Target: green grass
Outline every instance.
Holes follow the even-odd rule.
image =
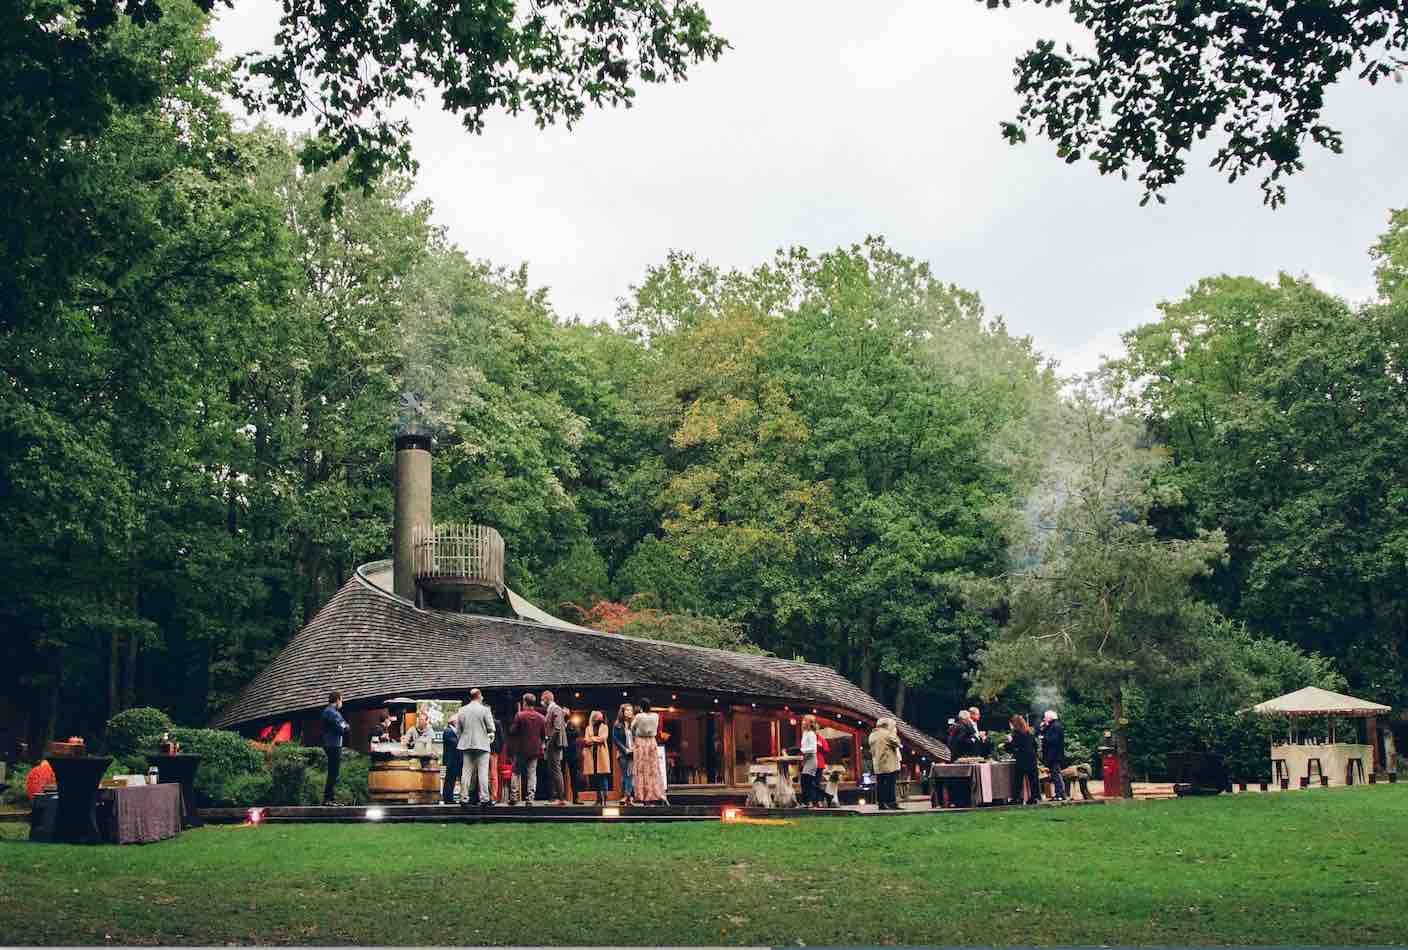
[[[872,819],[802,819],[788,825],[406,825],[210,827],[149,847],[82,847],[28,844],[23,825],[0,824],[0,933],[4,943],[601,944],[795,943],[1083,944],[1405,944],[1408,934],[1408,785],[1179,801]]]

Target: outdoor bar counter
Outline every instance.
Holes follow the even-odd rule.
[[[441,768],[437,757],[432,754],[405,749],[397,744],[376,743],[371,746],[371,762],[368,778],[368,794],[373,802],[388,804],[433,804],[439,800],[441,789]]]
[[[1346,785],[1347,771],[1351,762],[1358,759],[1358,767],[1353,777],[1355,783],[1360,783],[1373,767],[1373,748],[1367,744],[1349,743],[1302,744],[1296,743],[1283,743],[1272,746],[1271,753],[1272,761],[1280,760],[1285,763],[1286,775],[1292,785],[1298,784],[1300,779],[1309,777],[1311,784],[1319,784],[1322,773],[1330,786]],[[1311,764],[1312,759],[1318,760],[1320,772],[1316,772]]]

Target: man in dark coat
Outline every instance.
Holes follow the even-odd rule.
[[[322,742],[327,758],[327,774],[323,796],[323,805],[334,805],[334,791],[339,776],[341,755],[344,738],[351,728],[340,712],[342,705],[342,697],[340,691],[334,691],[329,694],[328,704],[321,714]]]
[[[460,777],[462,769],[462,754],[458,748],[459,736],[452,716],[442,732],[442,760],[445,767],[445,773],[442,789],[442,803],[447,804],[455,804],[454,792],[457,779]]]
[[[1051,775],[1053,800],[1066,800],[1068,793],[1061,773],[1065,766],[1064,730],[1055,710],[1046,710],[1040,730],[1042,741],[1042,760]]]

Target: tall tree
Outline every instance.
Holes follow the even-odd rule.
[[[1192,539],[1161,540],[1145,519],[1157,496],[1149,471],[1155,460],[1135,448],[1135,429],[1116,415],[1095,385],[1088,383],[1072,394],[1058,472],[1065,484],[1064,499],[1053,513],[1040,562],[1012,579],[1010,624],[981,654],[974,685],[989,698],[1018,681],[1052,683],[1108,698],[1112,708],[1124,798],[1132,797],[1125,695],[1132,685],[1148,689],[1196,680],[1213,654],[1204,647],[1217,615],[1196,596],[1193,584],[1224,556],[1225,541],[1219,532],[1205,532]]]
[[[1405,475],[1400,449],[1408,423],[1408,392],[1404,389],[1408,311],[1394,281],[1392,230],[1380,245],[1383,301],[1355,309],[1301,281],[1283,277],[1275,286],[1241,277],[1203,280],[1182,299],[1163,307],[1161,318],[1126,335],[1127,357],[1110,366],[1131,396],[1129,405],[1175,463],[1159,476],[1177,495],[1151,515],[1165,537],[1191,537],[1199,528],[1222,527],[1229,538],[1229,559],[1207,588],[1226,612],[1258,630],[1336,658],[1352,686],[1394,701],[1404,696],[1403,675],[1408,666],[1408,602],[1403,598],[1408,513],[1399,487]]]

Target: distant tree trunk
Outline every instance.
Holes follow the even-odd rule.
[[[120,677],[121,635],[119,631],[115,629],[111,632],[108,662],[107,691],[107,715],[109,719],[118,712]]]
[[[875,670],[872,658],[866,652],[861,662],[861,689],[868,695],[874,695],[874,676]]]
[[[119,700],[122,709],[131,708],[136,705],[136,681],[138,658],[141,645],[141,637],[135,632],[131,632],[127,637],[125,662],[123,666]],[[138,572],[134,564],[129,570],[128,597],[128,607],[134,620],[139,619],[141,610],[140,591],[138,587]]]
[[[899,679],[897,683],[894,706],[894,711],[897,717],[903,719],[907,695],[907,685],[903,679]]]
[[[136,705],[136,693],[137,671],[140,648],[140,638],[134,634],[128,637],[126,661],[123,672],[121,695],[122,708],[131,708]]]
[[[1117,779],[1120,784],[1122,798],[1133,799],[1128,740],[1124,723],[1122,688],[1117,686],[1113,693],[1114,731],[1117,757],[1119,764],[1119,775]]]
[[[54,682],[44,701],[44,717],[42,721],[41,730],[35,746],[31,751],[31,755],[36,761],[42,757],[45,744],[54,738],[57,730],[57,722],[60,696],[63,684],[62,666],[57,664],[54,673]]]

